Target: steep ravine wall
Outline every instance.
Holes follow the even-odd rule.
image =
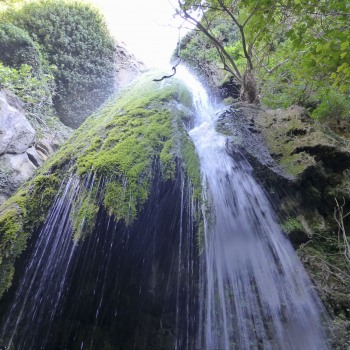
[[[191,115],[191,96],[184,86],[175,80],[158,83],[152,82],[153,78],[163,73],[149,72],[118,97],[92,116],[74,133],[66,144],[40,168],[36,176],[20,188],[17,193],[4,203],[0,208],[0,296],[10,287],[14,272],[14,261],[25,249],[28,238],[41,226],[56,195],[59,191],[62,182],[67,175],[74,174],[80,179],[80,187],[73,205],[71,220],[76,242],[88,236],[92,232],[100,204],[117,221],[123,221],[127,225],[131,225],[138,216],[139,211],[149,197],[155,161],[159,162],[164,180],[174,179],[177,164],[182,164],[185,173],[193,187],[193,201],[198,201],[200,197],[200,178],[198,162],[193,145],[185,131],[184,127]]]
[[[62,229],[65,219],[62,214],[49,224],[49,240],[39,238],[37,232],[33,237],[26,252],[16,263],[17,272],[13,285],[0,303],[0,324],[7,322],[10,326],[0,329],[0,345],[7,344],[16,323],[18,333],[14,336],[16,349],[33,349],[40,348],[71,349],[129,349],[170,350],[175,348],[175,342],[179,348],[185,348],[185,341],[189,341],[188,333],[195,334],[195,318],[188,316],[197,314],[198,249],[196,237],[198,227],[193,219],[192,187],[179,160],[174,179],[164,180],[159,160],[153,167],[154,175],[150,189],[150,194],[134,222],[129,225],[110,216],[107,210],[101,206],[98,211],[93,229],[90,235],[73,248],[72,228]],[[57,247],[53,250],[49,242],[57,241]],[[50,275],[49,281],[44,274],[49,271]],[[34,324],[29,321],[33,316],[36,320]],[[189,339],[196,340],[194,334]],[[21,312],[23,317],[18,319]]]
[[[58,123],[49,127],[47,126],[38,132],[31,124],[28,119],[22,103],[16,95],[3,88],[0,92],[0,204],[10,197],[25,181],[32,177],[36,170],[68,137],[70,133],[70,129]]]
[[[344,254],[345,248],[342,231],[334,215],[339,219],[336,200],[344,213],[344,228],[348,241],[350,237],[350,217],[345,215],[350,212],[350,148],[349,140],[341,137],[311,119],[303,108],[295,106],[285,110],[266,111],[257,106],[241,103],[237,103],[222,111],[217,128],[228,136],[228,152],[247,158],[253,166],[255,176],[268,193],[281,221],[281,227],[292,242],[312,279],[333,320],[333,349],[348,350],[350,345],[350,259]]]

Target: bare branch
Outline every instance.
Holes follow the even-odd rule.
[[[338,225],[338,241],[340,246],[343,247],[343,254],[348,262],[350,262],[350,246],[346,233],[344,222],[344,218],[350,214],[350,212],[346,214],[344,214],[345,199],[343,197],[343,203],[344,204],[340,205],[339,204],[336,198],[335,197],[336,206],[334,209],[334,217]]]
[[[239,81],[241,82],[242,80],[242,76],[240,72],[239,71],[237,66],[233,60],[227,52],[221,43],[210,33],[208,29],[204,27],[201,23],[189,14],[183,7],[180,1],[179,0],[179,5],[183,12],[183,14],[184,15],[180,14],[182,18],[186,19],[197,26],[203,34],[205,34],[213,43],[220,55],[220,57],[225,57],[225,59],[223,63],[228,67],[226,62],[227,60],[232,68],[233,69],[229,69],[230,73]]]
[[[236,25],[238,28],[241,36],[242,44],[243,49],[245,57],[248,63],[249,70],[251,70],[252,71],[254,67],[252,62],[251,57],[248,52],[247,49],[246,37],[245,36],[244,29],[243,25],[240,24],[233,13],[227,7],[224,3],[223,0],[218,0],[218,2],[222,7],[225,12],[226,12]]]

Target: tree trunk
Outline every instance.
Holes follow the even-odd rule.
[[[252,70],[247,70],[244,74],[242,83],[240,96],[242,101],[246,101],[250,103],[258,103],[257,85],[254,73]]]

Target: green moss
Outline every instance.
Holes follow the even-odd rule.
[[[7,258],[13,254],[13,245],[15,244],[18,234],[22,227],[21,221],[17,221],[20,208],[14,206],[9,208],[4,212],[0,218],[0,251],[3,252],[0,262],[2,262],[2,259]]]
[[[176,165],[174,158],[175,149],[174,140],[173,138],[165,142],[162,150],[160,153],[160,157],[162,168],[162,172],[165,179],[172,179],[175,177]]]
[[[58,191],[59,185],[61,181],[56,175],[50,174],[46,175],[42,173],[26,184],[12,197],[0,207],[0,297],[11,284],[12,278],[14,271],[13,265],[15,260],[24,250],[29,236],[42,222],[46,216],[54,198]]]
[[[303,227],[300,221],[296,218],[292,218],[288,217],[282,224],[281,222],[281,226],[282,230],[288,234],[293,232],[303,230]]]
[[[279,163],[286,172],[291,175],[296,177],[297,176],[303,172],[309,165],[314,163],[313,158],[304,152],[299,152],[301,153],[293,154],[286,154],[282,157],[280,158]]]
[[[176,172],[176,166],[183,164],[186,173],[193,187],[193,199],[198,202],[201,197],[201,187],[199,161],[193,145],[184,129],[183,122],[188,117],[180,105],[183,101],[188,104],[186,93],[182,84],[175,80],[160,84],[152,81],[155,76],[155,72],[151,72],[140,79],[126,91],[94,114],[75,132],[64,146],[44,164],[37,176],[29,182],[13,197],[0,208],[0,257],[11,265],[16,257],[24,250],[28,236],[43,222],[65,176],[74,173],[81,178],[79,191],[74,201],[71,216],[75,240],[82,239],[91,232],[95,224],[97,214],[101,203],[108,212],[118,221],[122,220],[128,225],[136,219],[139,211],[148,198],[154,173],[154,165],[159,161],[164,179],[173,179]],[[6,268],[2,269],[0,263],[0,269],[4,275],[0,277],[4,282],[0,289],[0,295],[7,288],[12,278],[13,270]]]
[[[3,294],[11,285],[14,273],[14,267],[12,262],[6,261],[7,262],[2,262],[0,265],[0,296],[1,298]]]
[[[187,134],[183,133],[181,143],[182,141],[182,155],[184,160],[185,168],[187,174],[191,181],[193,185],[194,189],[193,195],[194,199],[199,200],[201,199],[201,181],[200,168],[199,159],[195,149],[194,145],[190,139]]]
[[[86,190],[83,196],[82,194],[79,199],[72,205],[74,205],[71,216],[73,224],[73,228],[74,232],[73,236],[75,241],[78,241],[84,238],[89,234],[90,234],[94,226],[97,212],[99,208],[94,201],[88,194]]]
[[[199,163],[192,144],[185,132],[182,123],[185,112],[177,107],[178,102],[190,105],[189,98],[190,94],[180,82],[173,80],[160,84],[152,81],[154,77],[159,75],[159,72],[150,72],[139,79],[136,83],[114,100],[110,102],[102,109],[90,117],[78,130],[50,163],[49,167],[59,168],[63,164],[73,159],[71,170],[76,171],[80,176],[84,176],[93,169],[98,177],[115,178],[107,183],[103,202],[106,209],[115,215],[118,219],[130,223],[136,218],[138,209],[148,197],[153,164],[156,159],[160,159],[163,176],[167,180],[174,177],[176,165],[175,159],[183,157],[186,170],[195,188],[195,195],[198,199],[200,195],[200,186]],[[92,140],[88,146],[86,140]],[[183,152],[179,149],[184,148]]]

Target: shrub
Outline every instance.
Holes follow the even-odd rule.
[[[312,117],[319,120],[324,120],[332,118],[337,119],[350,118],[350,102],[349,97],[342,93],[334,90],[328,89],[323,89],[320,94],[320,103],[317,107],[312,113]]]
[[[57,90],[54,99],[54,105],[62,121],[69,126],[77,127],[102,103],[103,103],[112,91],[114,83],[114,72],[115,44],[108,32],[103,18],[100,13],[89,5],[74,2],[47,0],[26,3],[20,10],[7,11],[3,17],[6,21],[11,22],[30,33],[32,39],[40,44],[50,64],[58,67],[54,74]]]
[[[34,71],[39,72],[42,68],[41,55],[38,47],[31,38],[27,32],[11,24],[7,23],[8,24],[0,24],[0,43],[1,47],[0,54],[0,60],[7,66],[18,68],[23,64],[27,64],[33,67]]]
[[[48,128],[49,119],[53,119],[52,106],[52,101],[53,87],[52,83],[53,77],[48,74],[41,74],[39,77],[34,74],[31,66],[23,64],[17,69],[4,66],[0,61],[0,87],[5,87],[19,97],[24,104],[28,119],[33,127],[38,131]]]

